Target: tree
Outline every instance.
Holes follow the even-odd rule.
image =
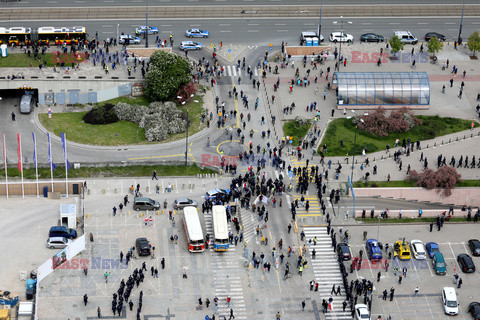
[[[395,37],[390,38],[389,42],[390,44],[392,53],[396,53],[403,49],[404,48],[404,44],[403,44],[398,36],[393,36]]]
[[[451,191],[460,180],[461,176],[456,170],[455,168],[448,166],[441,166],[436,172],[430,169],[426,169],[419,173],[414,170],[411,170],[407,178],[408,181],[415,181],[415,185],[428,189],[432,189],[436,188],[443,189],[443,195],[447,197],[451,195]]]
[[[468,39],[468,40],[467,44],[470,51],[472,51],[472,53],[474,57],[476,56],[476,52],[480,50],[480,35],[478,31],[475,31],[473,34],[472,33]]]
[[[166,101],[173,98],[181,86],[187,84],[191,79],[191,66],[189,62],[181,57],[175,54],[162,51],[155,51],[150,58],[150,65],[149,70],[146,74],[145,87],[145,95],[152,101]]]
[[[441,50],[443,49],[443,42],[439,41],[437,37],[434,37],[430,39],[427,45],[428,50],[429,54],[430,52],[433,56]]]

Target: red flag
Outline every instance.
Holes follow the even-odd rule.
[[[18,156],[18,169],[21,173],[22,171],[22,157],[21,144],[21,140],[20,133],[17,132],[17,136],[18,146],[17,150]]]

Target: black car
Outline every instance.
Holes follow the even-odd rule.
[[[475,272],[475,266],[473,261],[471,257],[467,254],[461,254],[457,256],[457,261],[461,268],[463,272],[467,273],[471,273]]]
[[[151,246],[149,242],[146,238],[137,238],[136,241],[136,248],[139,256],[146,256],[151,254]]]
[[[480,320],[480,303],[478,302],[471,302],[469,306],[468,311],[472,316],[474,320]]]
[[[360,41],[363,42],[382,42],[384,41],[384,37],[380,35],[372,33],[365,33],[360,36]]]
[[[339,256],[342,260],[349,260],[351,259],[351,255],[350,250],[348,244],[344,243],[340,243],[338,244],[337,245],[337,252]]]
[[[445,35],[440,34],[435,32],[430,32],[426,34],[425,35],[425,40],[428,41],[432,38],[436,37],[437,39],[441,41],[445,41],[446,39]]]
[[[468,241],[469,248],[471,249],[473,257],[474,256],[480,256],[480,241],[477,239],[472,239]]]

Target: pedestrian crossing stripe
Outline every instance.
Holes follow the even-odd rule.
[[[323,215],[320,213],[316,214],[297,214],[297,217],[320,217]]]
[[[243,77],[241,76],[248,77],[249,77],[249,73],[248,75],[246,68],[245,70],[242,70],[241,67],[238,71],[236,65],[226,65],[228,66],[223,66],[224,69],[223,74],[225,76],[238,77],[236,76]],[[258,70],[255,66],[253,69],[252,67],[253,72],[253,76],[258,77],[259,73],[258,74]]]

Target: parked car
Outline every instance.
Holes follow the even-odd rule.
[[[370,313],[368,309],[367,305],[363,304],[356,304],[355,307],[355,319],[358,320],[370,320]]]
[[[148,34],[158,34],[159,32],[158,28],[152,26],[148,26]],[[142,26],[138,28],[136,28],[136,34],[145,34],[145,33],[147,30],[147,26]]]
[[[138,44],[142,41],[141,40],[139,37],[135,37],[131,35],[127,34],[126,36],[125,34],[119,36],[119,41],[118,39],[119,44],[127,44],[125,45],[134,44]]]
[[[347,34],[339,32],[332,32],[330,35],[330,41],[335,43],[338,42],[347,42],[352,43],[353,41],[353,37],[351,34]]]
[[[394,256],[398,256],[401,260],[407,260],[411,259],[411,251],[410,251],[408,242],[401,240],[400,241],[396,241],[394,245]]]
[[[47,241],[46,246],[47,248],[54,249],[62,249],[68,246],[68,245],[73,241],[65,237],[50,237]]]
[[[446,39],[445,35],[434,32],[430,32],[426,34],[425,35],[425,40],[428,41],[432,38],[436,37],[437,39],[441,41],[445,41]]]
[[[403,43],[407,44],[411,44],[416,45],[414,44],[418,43],[418,39],[409,31],[394,31],[394,36],[397,36],[400,40]]]
[[[457,297],[455,290],[453,287],[444,287],[442,291],[442,299],[444,308],[444,312],[449,315],[457,315],[459,310]]]
[[[133,209],[137,211],[142,210],[156,210],[160,209],[160,203],[157,201],[149,198],[143,197],[134,197]]]
[[[198,205],[197,201],[191,199],[185,198],[179,198],[174,201],[173,206],[176,209],[181,209],[187,206],[192,206],[197,207]]]
[[[137,238],[135,244],[137,252],[139,256],[146,256],[151,254],[151,245],[147,239],[145,238]]]
[[[179,47],[180,49],[185,51],[186,50],[201,50],[202,48],[202,44],[198,42],[190,41],[182,41]]]
[[[436,252],[433,257],[432,260],[432,264],[436,274],[441,275],[445,275],[447,271],[446,267],[447,265],[444,258],[442,253],[440,252]]]
[[[411,243],[411,247],[414,257],[418,260],[422,260],[426,259],[427,254],[423,243],[421,240],[412,240]]]
[[[440,252],[438,244],[434,242],[428,242],[426,245],[426,249],[428,254],[430,258],[433,258],[434,254],[438,252]]]
[[[380,35],[373,33],[365,33],[360,36],[360,41],[363,42],[382,42],[384,41],[384,37]]]
[[[474,320],[480,320],[480,303],[478,302],[471,302],[468,308],[468,312],[470,313]]]
[[[380,243],[375,239],[368,239],[366,243],[366,247],[367,253],[368,256],[371,261],[380,261],[382,258],[382,252],[380,247]]]
[[[471,257],[467,254],[460,254],[459,256],[458,254],[457,261],[458,263],[463,272],[467,273],[471,273],[475,272],[476,269],[473,261]]]
[[[194,37],[207,38],[209,37],[209,32],[205,30],[201,30],[196,28],[192,29],[188,29],[185,33],[186,37],[190,38]]]
[[[477,239],[472,239],[468,241],[468,244],[473,256],[480,256],[480,241]]]
[[[73,239],[77,237],[77,233],[76,230],[62,226],[52,226],[50,229],[49,234],[49,238],[56,237],[64,237],[68,239]]]
[[[338,244],[337,245],[337,252],[340,258],[345,261],[346,260],[350,260],[351,258],[350,248],[349,247],[347,243],[340,243]]]
[[[230,192],[229,190],[225,189],[213,189],[207,192],[206,191],[205,197],[210,200],[215,199],[220,196],[224,196],[229,194]]]

